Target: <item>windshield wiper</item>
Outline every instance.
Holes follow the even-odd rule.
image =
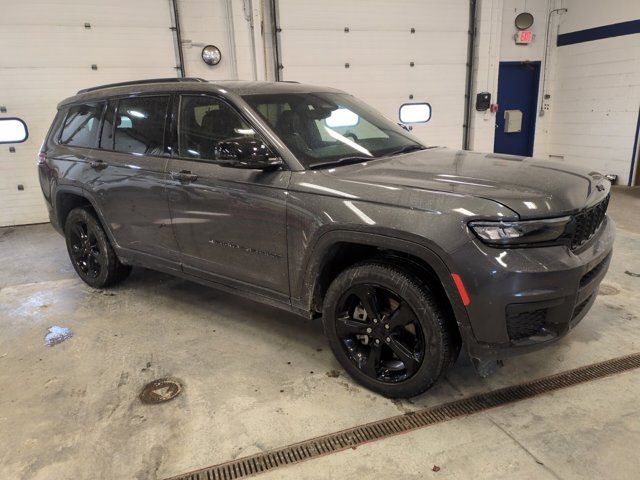
[[[334,161],[323,162],[319,162],[315,163],[309,165],[308,169],[317,169],[326,168],[334,166],[341,166],[369,161],[374,159],[374,157],[354,156],[349,157],[345,157]]]
[[[418,150],[422,150],[427,148],[417,144],[413,144],[411,145],[407,145],[399,149],[388,154],[389,156],[397,155],[405,153],[407,153]]]

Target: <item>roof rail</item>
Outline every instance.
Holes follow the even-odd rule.
[[[123,86],[138,85],[162,83],[194,82],[207,82],[207,80],[201,78],[191,77],[183,77],[179,78],[167,78],[147,79],[123,82],[117,83],[107,84],[89,88],[81,89],[76,93],[79,94],[90,92],[103,89]]]

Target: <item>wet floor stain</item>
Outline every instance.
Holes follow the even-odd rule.
[[[620,293],[620,290],[613,286],[608,284],[601,284],[600,288],[599,289],[599,294],[604,296],[609,295],[616,295]]]
[[[633,272],[628,270],[627,269],[624,273],[627,275],[634,277],[640,277],[640,273]]]
[[[339,377],[340,374],[339,373],[337,370],[332,370],[327,372],[326,371],[326,375],[331,378],[335,378]]]
[[[47,335],[45,337],[45,344],[50,347],[54,346],[61,343],[70,338],[73,337],[73,333],[71,329],[66,327],[56,326],[49,327]]]

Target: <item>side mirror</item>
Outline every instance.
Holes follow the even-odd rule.
[[[214,157],[221,166],[232,168],[268,170],[273,170],[283,165],[282,160],[273,154],[269,147],[262,142],[253,138],[239,137],[219,142],[215,148]]]

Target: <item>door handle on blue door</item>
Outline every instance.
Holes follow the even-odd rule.
[[[168,174],[170,174],[171,179],[180,181],[182,183],[189,183],[198,179],[198,175],[194,174],[187,170],[182,170],[179,172],[172,171]]]

